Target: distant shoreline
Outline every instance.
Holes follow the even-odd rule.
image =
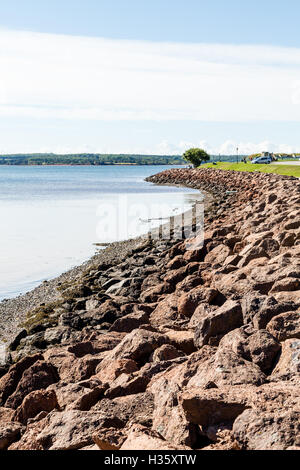
[[[53,166],[58,167],[56,166],[71,167],[79,166],[82,167],[93,167],[114,166],[186,166],[189,164],[183,164],[177,163],[179,164],[173,163],[175,164],[165,163],[151,163],[147,164],[137,163],[111,163],[95,165],[91,164],[1,164],[0,162],[0,167],[4,166],[6,167],[10,166],[29,167],[46,167]]]
[[[90,153],[68,154],[42,153],[26,153],[22,154],[4,154],[0,155],[0,165],[36,165],[40,166],[55,165],[103,166],[106,165],[172,165],[185,164],[184,158],[180,155],[128,154],[110,154]]]

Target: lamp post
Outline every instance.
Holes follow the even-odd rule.
[[[239,148],[237,147],[236,151],[237,149],[237,163],[239,163]]]

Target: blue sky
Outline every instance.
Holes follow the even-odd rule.
[[[215,153],[231,153],[238,145],[243,152],[268,150],[287,151],[299,150],[300,92],[300,39],[298,21],[300,14],[300,2],[295,0],[282,1],[268,0],[245,2],[234,0],[213,0],[209,2],[198,0],[106,0],[0,0],[0,153],[52,151],[57,152],[105,152],[180,153],[189,146],[200,145]]]
[[[300,4],[298,0],[254,0],[250,1],[230,0],[150,0],[6,0],[1,0],[0,19],[2,26],[14,29],[63,34],[97,36],[120,39],[131,39],[157,41],[225,43],[238,44],[269,44],[289,46],[300,46],[299,26]]]

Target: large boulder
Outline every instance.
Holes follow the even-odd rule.
[[[223,264],[224,261],[231,255],[232,255],[232,252],[229,246],[221,244],[214,248],[208,253],[204,259],[204,262],[212,264]]]
[[[22,425],[20,423],[12,422],[3,422],[5,423],[0,423],[0,451],[3,450],[7,450],[7,449],[11,444],[19,439],[20,439],[22,429]]]
[[[148,450],[155,451],[153,450],[162,451],[185,450],[191,450],[188,447],[180,445],[175,445],[162,439],[161,435],[154,431],[140,425],[134,425],[129,430],[127,438],[120,448],[121,451],[128,450],[141,451]]]
[[[246,360],[241,357],[228,348],[220,348],[213,356],[204,361],[200,361],[198,366],[194,374],[188,382],[187,387],[204,387],[211,382],[220,388],[227,385],[235,386],[236,385],[247,384],[260,385],[265,382],[266,378],[265,375],[256,364]]]
[[[113,324],[110,329],[110,331],[114,331],[123,332],[129,333],[135,329],[139,328],[139,326],[144,325],[149,323],[149,319],[148,315],[144,312],[143,311],[139,311],[124,316],[124,317],[117,319]]]
[[[289,312],[283,313],[273,318],[268,324],[266,328],[278,341],[283,341],[294,338],[300,339],[300,312],[292,311],[294,312]]]
[[[245,397],[245,392],[241,394],[241,389],[238,387],[234,387],[225,391],[216,388],[207,390],[196,388],[187,390],[180,395],[180,402],[182,405],[186,418],[193,423],[199,425],[203,428],[222,423],[233,423],[236,418],[249,406]]]
[[[101,383],[97,386],[93,386],[89,388],[87,387],[84,391],[79,397],[76,397],[75,401],[67,406],[66,410],[72,410],[89,411],[97,402],[103,398],[107,386],[106,384],[102,385]]]
[[[147,375],[143,374],[142,375],[136,374],[129,375],[125,373],[123,373],[114,380],[106,391],[104,396],[108,398],[113,398],[122,396],[133,395],[140,393],[144,393],[148,384],[150,379]]]
[[[179,296],[178,293],[171,293],[173,294],[166,295],[164,299],[159,302],[154,310],[150,316],[150,324],[154,327],[170,326],[170,329],[178,317],[178,310],[177,308]]]
[[[265,329],[268,323],[275,317],[283,313],[293,311],[297,309],[300,305],[300,300],[298,299],[299,304],[293,302],[289,299],[285,301],[279,302],[275,298],[274,296],[266,297],[258,312],[256,312],[253,318],[253,324],[256,329]]]
[[[243,319],[244,325],[246,325],[251,324],[256,313],[258,313],[262,307],[263,304],[267,297],[263,295],[258,295],[257,292],[250,292],[244,296],[241,300],[241,304],[243,315]]]
[[[66,384],[63,382],[59,382],[61,383],[51,385],[47,389],[47,391],[54,391],[57,398],[58,405],[57,409],[62,411],[69,408],[74,409],[74,404],[79,402],[81,398],[86,396],[93,388],[90,382],[87,385],[85,382],[75,383],[77,384],[71,383]],[[101,385],[100,381],[95,382],[95,387]]]
[[[85,325],[91,325],[93,326],[100,325],[103,323],[108,323],[112,324],[120,315],[120,310],[118,306],[115,302],[109,299],[102,303],[99,307],[93,310],[90,310],[85,313],[80,315],[81,319]]]
[[[99,382],[110,384],[114,382],[121,374],[127,374],[129,375],[139,370],[136,362],[131,359],[118,359],[113,361],[104,359],[96,368],[96,373],[95,377],[101,381]]]
[[[275,282],[270,292],[273,293],[280,292],[300,291],[300,280],[299,278],[287,277],[288,278],[281,279]],[[300,296],[300,292],[299,292],[299,296]]]
[[[83,346],[80,346],[80,343],[75,344],[73,347],[69,347],[68,350],[76,355],[76,357],[81,357],[85,354],[98,354],[107,351],[111,350],[120,343],[123,338],[125,337],[126,333],[113,331],[109,332],[105,331],[105,333],[92,330],[90,334],[87,332],[85,336],[82,340]],[[91,345],[84,346],[84,343],[88,343],[90,341]]]
[[[56,394],[54,390],[44,391],[46,390],[38,390],[30,393],[25,397],[22,403],[15,413],[14,417],[14,421],[17,421],[21,423],[26,424],[28,420],[33,418],[41,412],[44,411],[49,412],[54,409],[59,407],[57,400]]]
[[[0,423],[7,422],[12,422],[15,412],[13,409],[2,407],[0,407]]]
[[[286,376],[289,378],[300,377],[300,339],[290,339],[282,342],[282,349],[281,354],[275,368],[272,373],[272,376]]]
[[[141,296],[140,297],[140,301],[143,303],[150,303],[158,301],[160,297],[164,294],[170,294],[174,289],[171,284],[167,282],[163,282],[142,292]]]
[[[147,388],[154,396],[153,428],[169,441],[178,444],[193,447],[199,439],[198,425],[189,419],[188,415],[184,411],[180,398],[183,390],[189,391],[193,388],[202,389],[212,389],[242,385],[261,385],[265,380],[265,376],[256,365],[244,360],[229,350],[215,352],[215,349],[205,345],[199,352],[194,353],[184,363],[171,367],[164,372],[153,377]],[[244,406],[245,402],[238,402]],[[242,412],[244,408],[239,408]]]
[[[0,405],[4,404],[9,396],[15,391],[19,382],[20,381],[25,370],[29,368],[36,362],[43,359],[43,356],[40,354],[34,354],[36,355],[26,357],[22,359],[11,367],[6,375],[3,376],[0,380]]]
[[[122,359],[131,359],[135,361],[141,365],[145,364],[153,351],[164,344],[169,343],[168,338],[161,334],[142,329],[136,329],[130,333],[125,336],[118,346],[108,353],[107,359],[111,360]]]
[[[97,366],[101,363],[103,357],[99,357],[92,355],[85,355],[84,357],[72,359],[72,358],[67,359],[65,363],[61,367],[59,371],[59,375],[61,380],[65,383],[74,383],[89,379],[91,377],[95,374]]]
[[[180,357],[184,355],[183,352],[178,351],[173,345],[169,344],[166,344],[155,350],[152,357],[152,362],[157,363],[164,361],[169,361],[176,358]]]
[[[199,274],[192,274],[184,277],[176,286],[176,291],[184,293],[184,292],[188,292],[202,284],[202,280]]]
[[[104,413],[108,417],[112,419],[116,417],[125,424],[129,422],[134,422],[150,427],[152,424],[152,418],[154,406],[154,401],[153,394],[149,392],[141,393],[118,397],[112,399],[104,398],[93,406],[92,411]]]
[[[167,372],[153,381],[148,389],[154,396],[153,429],[161,435],[165,439],[176,445],[184,445],[192,448],[197,441],[197,431],[196,426],[189,422],[185,416],[182,407],[178,402],[178,398],[181,388],[176,379],[176,371],[171,370]]]
[[[241,268],[246,266],[252,261],[258,259],[264,258],[265,259],[269,257],[264,248],[257,246],[253,244],[249,244],[241,251],[237,254],[242,258],[239,262],[237,266]]]
[[[30,444],[37,449],[50,450],[76,450],[94,444],[93,435],[99,431],[104,427],[114,427],[118,428],[122,424],[117,418],[113,419],[107,418],[98,412],[92,412],[73,410],[59,412],[53,411],[45,418],[41,421],[42,430],[34,436],[34,441]],[[30,432],[30,426],[23,437],[26,441],[26,434]],[[22,442],[20,442],[19,449],[22,450]]]
[[[299,445],[300,419],[300,412],[279,410],[276,412],[263,412],[260,410],[248,409],[239,416],[234,423],[233,428],[233,433],[235,438],[243,450],[285,450],[292,446]]]
[[[266,373],[270,372],[274,364],[276,358],[281,349],[281,347],[277,340],[266,330],[260,330],[253,333],[248,339],[247,343],[247,347],[250,356],[253,363],[259,366],[262,371]]]
[[[19,328],[16,333],[15,333],[13,338],[10,342],[8,347],[10,351],[15,351],[19,345],[21,340],[25,338],[27,335],[27,330],[23,328]]]
[[[15,391],[10,395],[6,401],[6,406],[14,409],[18,408],[21,404],[24,398],[31,392],[37,390],[41,390],[45,389],[50,385],[54,383],[58,382],[59,378],[57,372],[57,371],[53,365],[45,361],[36,361],[32,366],[25,370],[20,381],[19,382]]]
[[[194,341],[196,346],[200,348],[206,344],[209,344],[211,341],[218,342],[221,336],[232,330],[241,326],[243,322],[242,310],[240,303],[236,301],[228,300],[223,306],[203,317],[196,328]]]
[[[197,287],[189,292],[182,295],[178,300],[178,311],[181,316],[190,318],[193,314],[197,307],[201,302],[205,302],[209,304],[213,302],[214,299],[218,296],[219,292],[215,289],[204,287]]]
[[[243,327],[232,331],[226,335],[221,339],[219,347],[222,348],[231,348],[235,353],[259,366],[262,371],[266,373],[270,372],[276,360],[277,356],[281,349],[281,347],[277,340],[266,330],[253,330],[249,327]]]
[[[193,331],[189,330],[164,330],[164,334],[169,340],[171,345],[175,347],[178,350],[183,352],[188,355],[196,351],[195,345],[194,342],[194,335]]]
[[[205,303],[201,303],[196,309],[193,314],[189,321],[188,326],[190,328],[194,330],[205,317],[210,313],[212,313],[219,308],[218,306],[214,305],[209,305]]]

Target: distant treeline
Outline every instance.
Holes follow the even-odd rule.
[[[177,165],[186,164],[186,163],[181,156],[153,155],[138,155],[116,154],[68,154],[64,155],[52,154],[15,154],[13,155],[4,155],[0,156],[0,165],[92,165],[96,166],[101,165],[127,164],[138,165]]]
[[[137,165],[185,165],[188,163],[179,155],[147,155],[125,154],[65,154],[65,155],[49,153],[46,154],[40,153],[34,154],[24,154],[0,155],[0,165],[94,165],[92,166],[126,164]],[[211,161],[222,161],[227,162],[236,161],[237,156],[231,155],[219,156],[213,155],[211,157]]]

